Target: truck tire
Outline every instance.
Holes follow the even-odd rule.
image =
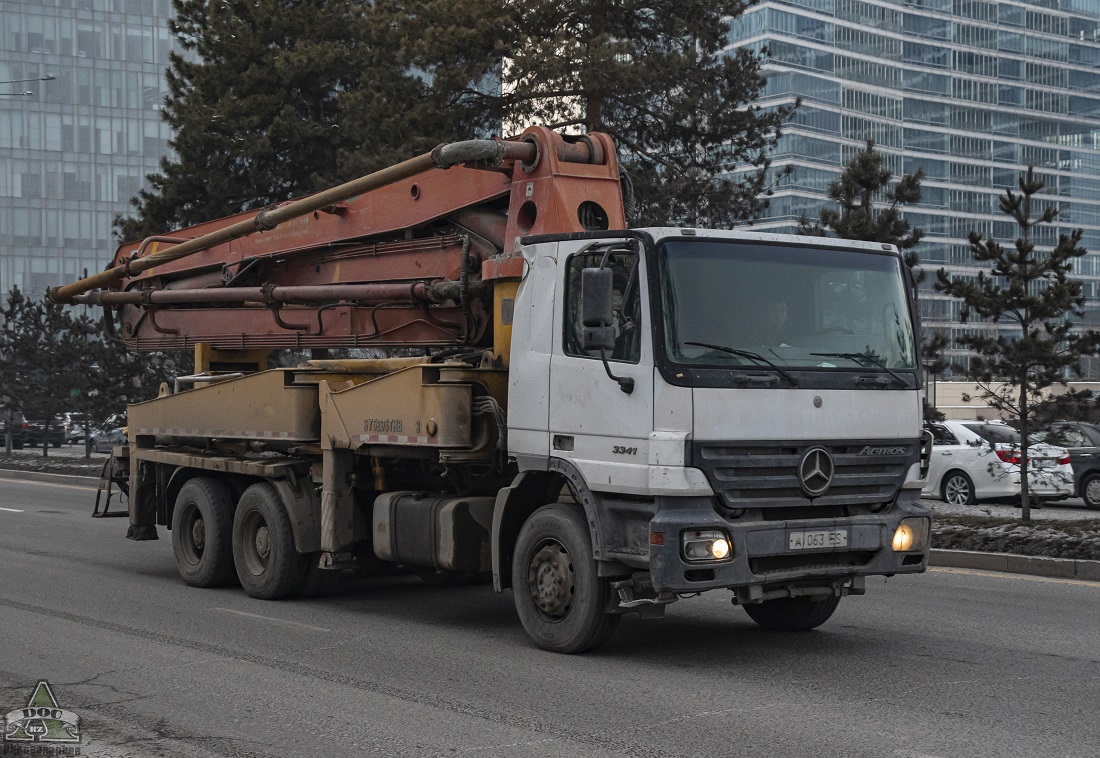
[[[274,487],[268,483],[262,482],[251,486],[241,495],[233,522],[232,537],[232,555],[240,583],[249,596],[261,599],[277,599],[300,593],[305,583],[309,569],[308,556],[297,552],[290,521],[280,497]]]
[[[175,501],[172,520],[172,544],[178,572],[187,585],[206,588],[228,584],[233,576],[232,533],[233,498],[229,489],[215,479],[199,477],[188,480],[179,491]]]
[[[577,653],[594,649],[608,640],[617,626],[621,616],[606,613],[611,595],[610,581],[598,577],[587,523],[575,507],[561,504],[550,504],[538,509],[524,524],[518,536],[512,562],[512,585],[516,609],[524,629],[535,644],[542,649],[562,653]]]
[[[757,604],[746,604],[742,606],[751,619],[766,629],[778,631],[804,631],[813,629],[825,623],[835,611],[840,601],[840,596],[833,596],[819,601],[809,597],[782,598],[767,601]]]

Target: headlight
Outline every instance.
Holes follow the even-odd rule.
[[[688,562],[712,562],[728,560],[732,557],[733,549],[728,535],[723,530],[692,530],[683,532],[682,538],[683,556]]]
[[[908,518],[902,520],[895,532],[892,541],[892,549],[896,552],[921,552],[927,548],[929,537],[929,518]]]

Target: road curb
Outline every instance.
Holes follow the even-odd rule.
[[[52,483],[95,486],[99,480],[99,476],[84,476],[9,469],[0,469],[0,479],[6,479],[26,481],[34,481]]]
[[[1077,579],[1091,581],[1100,581],[1100,561],[1090,560],[1064,559],[977,551],[945,550],[931,549],[929,564],[935,567],[967,568],[1038,576]]]

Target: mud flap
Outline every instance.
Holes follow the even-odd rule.
[[[156,492],[155,464],[131,458],[131,469],[129,501],[130,524],[126,535],[127,539],[138,541],[159,540],[156,526],[156,513],[157,509]]]

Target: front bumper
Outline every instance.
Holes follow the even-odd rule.
[[[930,518],[930,512],[919,504],[919,490],[902,490],[897,502],[887,512],[839,518],[805,519],[778,521],[770,520],[724,519],[716,513],[709,498],[662,498],[660,509],[650,523],[650,533],[660,534],[664,544],[650,544],[649,566],[654,590],[683,593],[722,588],[760,587],[767,588],[796,584],[833,583],[848,577],[918,573],[927,570],[928,546],[918,552],[895,552],[890,544],[901,519],[917,517]],[[723,529],[730,537],[734,555],[728,561],[705,563],[688,562],[682,557],[680,548],[682,531],[699,529]],[[839,548],[791,549],[789,536],[792,532],[842,529],[847,532],[847,545]]]

